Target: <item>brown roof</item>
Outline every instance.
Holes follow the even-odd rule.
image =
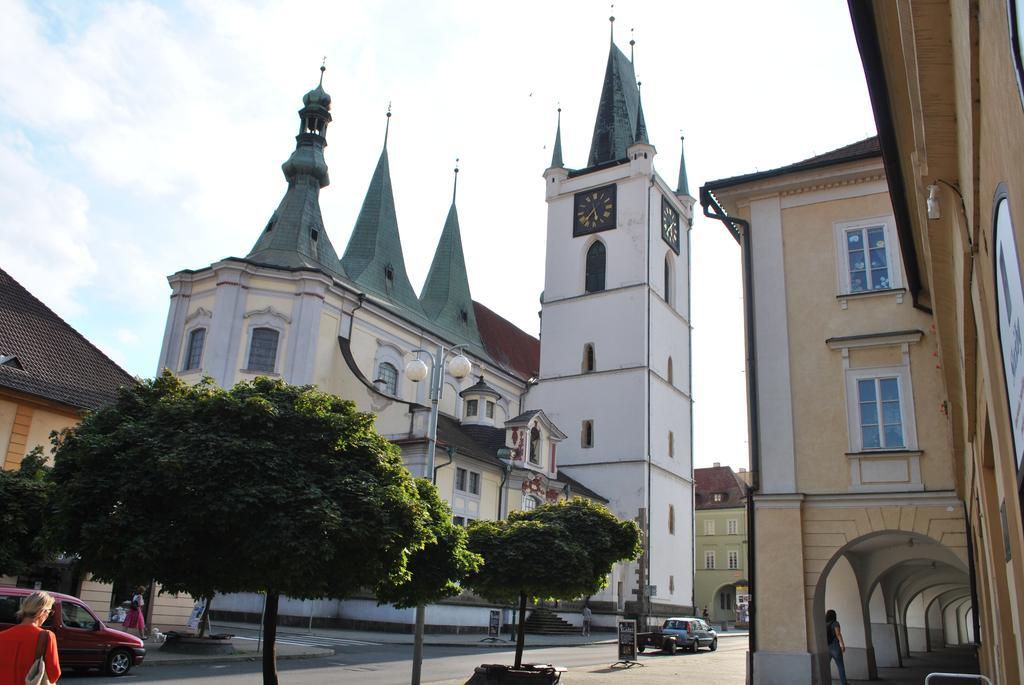
[[[784,175],[790,173],[824,167],[838,164],[881,156],[879,141],[876,135],[861,141],[785,166],[774,169],[746,174],[707,182],[702,188],[710,191],[766,178]]]
[[[695,509],[713,509],[736,508],[744,505],[748,487],[740,480],[729,466],[718,466],[714,467],[694,469],[695,493]],[[715,502],[713,497],[715,493],[726,495],[721,502]]]
[[[524,380],[537,376],[539,372],[540,346],[539,340],[528,334],[480,303],[474,301],[474,311],[479,332],[485,349],[495,362]]]
[[[118,387],[134,382],[133,378],[0,268],[0,359],[8,360],[0,366],[0,387],[32,395],[80,409],[95,409],[114,401]]]

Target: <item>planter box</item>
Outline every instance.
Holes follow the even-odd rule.
[[[236,651],[232,642],[232,635],[224,635],[210,636],[201,638],[172,633],[167,633],[167,637],[160,649],[167,652],[198,655],[217,655],[234,654]]]
[[[492,664],[485,664],[476,668],[473,676],[464,685],[546,685],[558,683],[565,668],[539,664],[535,665],[524,664],[518,669],[511,666]]]

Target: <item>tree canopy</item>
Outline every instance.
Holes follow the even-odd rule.
[[[466,579],[466,583],[483,597],[495,602],[510,603],[519,600],[520,615],[515,666],[521,665],[525,598],[573,599],[594,594],[603,588],[615,562],[636,559],[642,550],[640,530],[634,521],[621,521],[604,506],[583,498],[574,499],[540,506],[530,511],[513,512],[503,521],[477,521],[469,528],[469,548],[483,557],[484,565]]]
[[[46,478],[45,456],[38,447],[25,456],[17,470],[7,471],[0,469],[0,560],[0,575],[16,575],[47,556],[49,551],[43,534],[49,493],[51,488]]]
[[[267,627],[269,642],[280,594],[298,598],[345,597],[360,588],[382,584],[397,587],[410,581],[409,556],[436,539],[432,528],[436,506],[404,467],[399,450],[373,429],[374,415],[357,411],[354,403],[319,391],[261,377],[226,390],[207,380],[192,386],[168,373],[122,390],[114,404],[91,415],[66,433],[56,454],[53,477],[58,487],[52,527],[64,548],[79,553],[83,566],[104,581],[125,576],[158,580],[166,590],[208,597],[215,592],[264,591],[268,594]],[[265,662],[265,682],[276,682],[276,671]]]

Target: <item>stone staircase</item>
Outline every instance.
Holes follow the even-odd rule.
[[[536,607],[531,612],[525,624],[525,632],[531,634],[553,635],[568,634],[579,634],[581,629],[567,622],[545,607]]]

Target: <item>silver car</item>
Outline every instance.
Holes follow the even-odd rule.
[[[717,650],[717,632],[706,623],[703,619],[695,617],[673,617],[666,620],[662,627],[662,633],[667,636],[676,635],[676,641],[679,646],[692,652],[696,652],[701,647],[707,647],[712,651]]]

